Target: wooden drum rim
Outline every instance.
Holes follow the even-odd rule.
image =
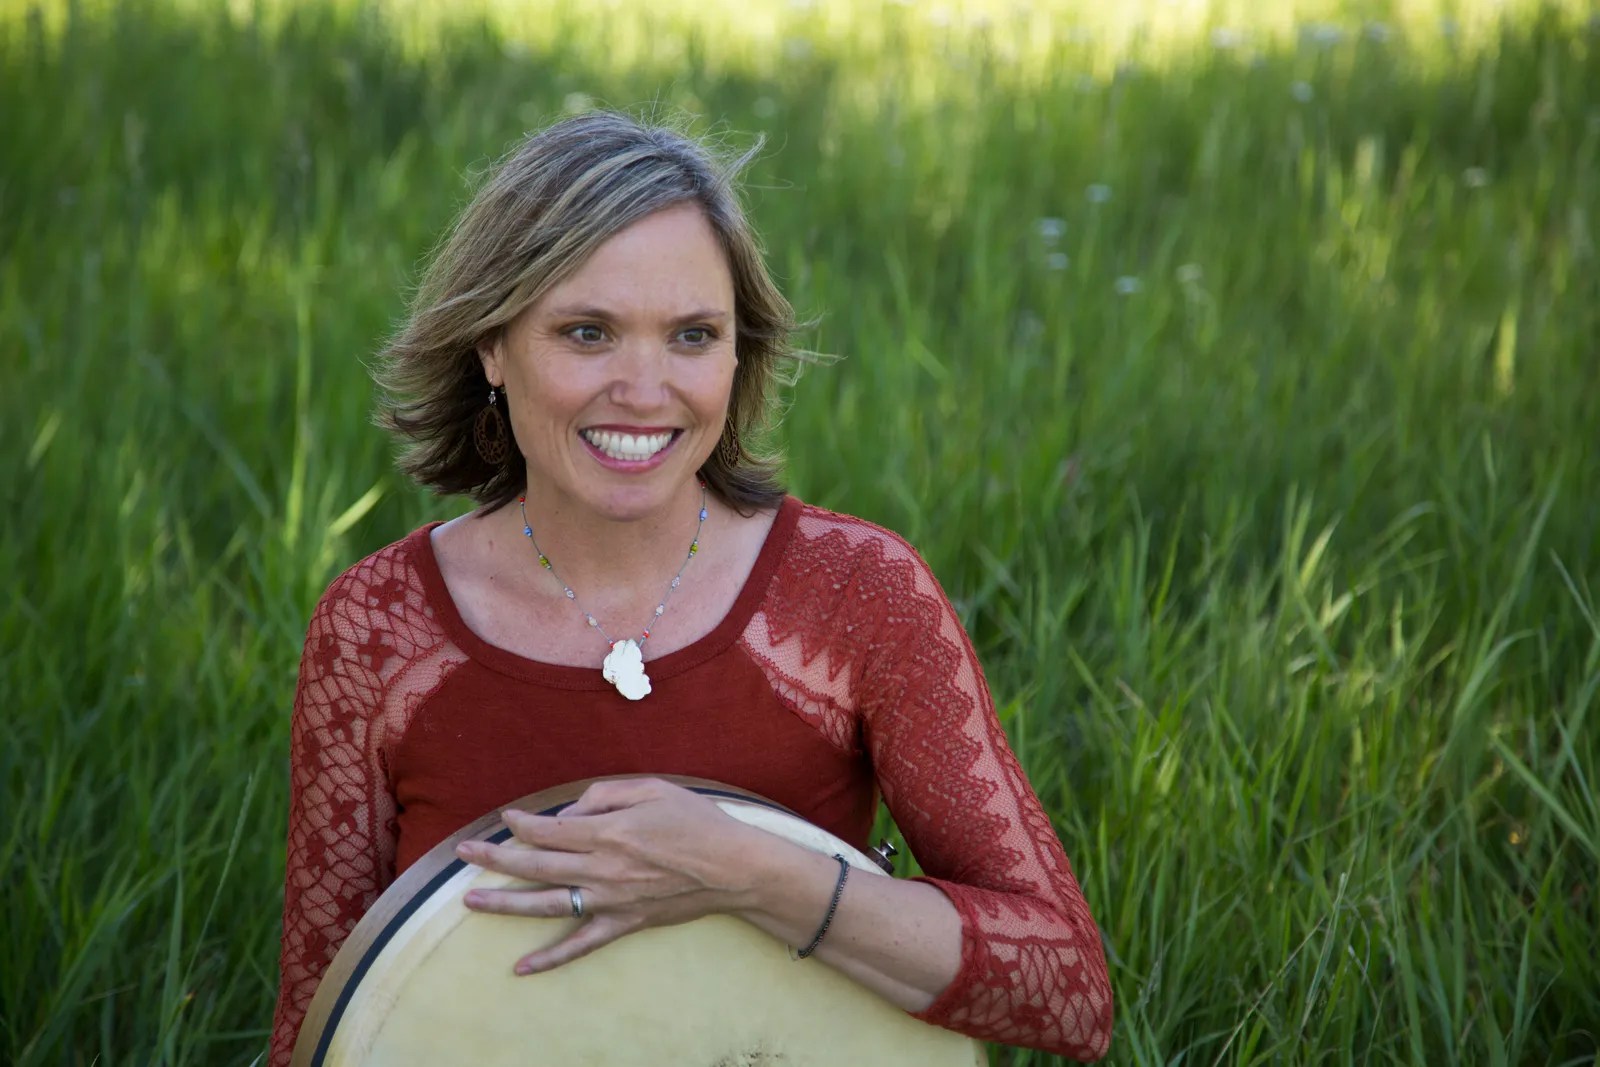
[[[678,775],[648,775],[624,774],[578,780],[536,792],[500,806],[472,822],[433,847],[390,884],[346,938],[346,944],[368,942],[358,957],[340,951],[323,975],[301,1025],[290,1067],[308,1067],[322,1062],[347,1006],[370,966],[412,913],[468,864],[454,853],[459,844],[470,839],[501,843],[512,836],[499,814],[512,808],[540,815],[555,815],[578,800],[588,787],[598,782],[653,777],[715,799],[728,799],[754,804],[800,819],[794,811],[758,794],[714,780]]]

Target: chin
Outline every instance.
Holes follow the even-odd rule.
[[[592,509],[608,520],[623,522],[653,517],[663,509],[673,505],[681,490],[681,483],[661,481],[657,484],[618,488],[600,492],[589,497]]]

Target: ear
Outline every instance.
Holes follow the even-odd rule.
[[[485,376],[491,387],[498,388],[504,384],[504,377],[501,363],[503,347],[504,331],[498,331],[479,341],[476,348]]]

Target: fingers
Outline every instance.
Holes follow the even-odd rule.
[[[635,778],[596,782],[558,816],[543,816],[508,808],[501,815],[514,840],[501,846],[478,841],[459,844],[456,855],[466,861],[541,886],[537,888],[473,889],[463,902],[475,912],[530,917],[573,918],[570,885],[582,886],[585,916],[562,940],[523,956],[514,969],[524,975],[549,970],[586,955],[642,926],[683,921],[682,904],[662,903],[683,897],[682,876],[672,864],[638,853],[639,839],[656,840],[660,824],[681,821],[683,811],[674,804],[641,806],[651,801],[696,795],[659,779]],[[637,813],[620,815],[625,809],[641,807]]]
[[[592,851],[597,841],[599,827],[575,816],[570,807],[560,815],[552,816],[536,815],[516,809],[507,809],[501,813],[502,820],[517,841],[543,849],[579,853]]]
[[[525,975],[548,971],[586,955],[628,933],[635,926],[624,920],[601,915],[580,925],[560,942],[524,956],[515,966],[515,973]]]
[[[553,918],[573,918],[570,888],[564,887],[537,890],[507,889],[496,890],[476,889],[469,891],[463,899],[464,904],[473,911],[493,914]],[[583,898],[586,912],[591,912],[594,907],[593,892],[585,890]]]
[[[585,875],[588,864],[586,857],[580,854],[508,845],[498,845],[480,841],[467,841],[457,845],[456,854],[463,861],[526,881],[547,884],[581,884],[589,880]]]
[[[513,968],[517,975],[528,975],[550,970],[586,955],[617,939],[638,926],[638,922],[602,914],[595,915],[579,925],[561,941],[524,956]],[[472,911],[526,917],[572,918],[571,890],[563,888],[548,890],[471,890],[463,901]],[[586,912],[595,906],[591,891],[585,891]]]
[[[562,815],[581,816],[603,814],[619,810],[661,796],[664,789],[674,788],[670,784],[656,778],[628,778],[597,782],[587,787],[578,800],[564,809]]]

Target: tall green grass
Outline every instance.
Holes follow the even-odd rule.
[[[1104,932],[1119,1004],[1113,1063],[1594,1063],[1600,1037],[1600,718],[1600,369],[1600,25],[1577,4],[1141,4],[1094,16],[1064,5],[688,4],[417,5],[140,3],[0,7],[0,435],[6,520],[0,532],[0,764],[6,816],[0,823],[0,1059],[21,1065],[248,1063],[263,1050],[275,984],[289,705],[309,606],[340,567],[460,503],[427,500],[394,476],[362,364],[400,312],[416,266],[483,166],[525,130],[592,102],[692,112],[735,139],[767,133],[750,200],[786,290],[819,324],[805,343],[846,358],[799,380],[777,430],[797,493],[902,530],[926,553],[973,629],[1014,744],[1054,815]],[[995,1050],[996,1063],[1046,1063],[1038,1054]]]

